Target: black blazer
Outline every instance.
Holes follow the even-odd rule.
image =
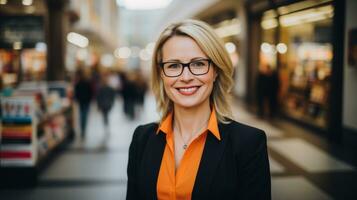
[[[192,199],[218,199],[271,200],[271,185],[269,165],[266,137],[264,131],[233,121],[228,124],[219,123],[219,129],[221,136],[220,141],[211,134],[208,134],[193,189],[192,195]],[[127,194],[127,199],[157,199],[157,180],[164,150],[166,143],[165,134],[160,131],[157,135],[158,123],[151,123],[136,128],[132,140],[129,151],[129,158],[127,171],[128,175]]]

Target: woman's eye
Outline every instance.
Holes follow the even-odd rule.
[[[205,66],[205,63],[202,61],[196,61],[198,62],[193,62],[191,65],[194,67],[200,67]]]
[[[172,63],[174,64],[169,64],[167,68],[172,69],[176,69],[180,67],[180,65],[176,63]]]

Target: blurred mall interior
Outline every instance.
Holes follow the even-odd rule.
[[[210,24],[222,39],[235,67],[232,108],[236,120],[262,129],[267,133],[272,186],[272,200],[298,200],[357,199],[357,4],[354,0],[0,0],[0,88],[1,92],[0,155],[0,200],[15,199],[125,199],[127,179],[126,171],[129,147],[133,131],[137,125],[158,120],[155,101],[149,86],[151,67],[151,58],[156,39],[165,26],[172,22],[190,18],[202,20]],[[104,80],[115,93],[107,121],[102,118],[106,115],[100,108],[101,97],[105,96],[100,89]],[[87,96],[89,113],[87,124],[80,124],[82,106],[78,103]],[[80,83],[82,77],[87,77],[88,92]]]

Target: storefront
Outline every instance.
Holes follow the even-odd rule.
[[[58,149],[74,136],[73,99],[73,87],[65,81],[54,81],[48,77],[50,68],[57,68],[48,61],[49,54],[59,48],[52,44],[52,48],[48,47],[49,29],[46,25],[49,21],[44,1],[18,2],[20,1],[3,1],[0,5],[0,98],[0,177],[5,181],[1,181],[0,188],[7,187],[32,186],[35,184],[40,171],[51,158]],[[55,51],[55,57],[61,57]],[[53,39],[60,41],[58,37]]]
[[[2,16],[0,20],[0,70],[2,74],[1,79],[3,86],[11,85],[15,85],[23,81],[34,81],[45,80],[46,64],[47,66],[46,55],[45,32],[44,17],[40,16]]]
[[[295,4],[278,8],[282,13],[279,18],[279,27],[274,9],[264,12],[261,24],[262,28],[262,41],[260,53],[260,65],[268,65],[277,70],[280,77],[279,100],[283,113],[293,118],[299,119],[317,126],[324,129],[327,128],[328,98],[330,94],[330,80],[332,64],[332,39],[331,41],[333,9],[332,5],[324,5],[312,8],[308,7],[302,10]],[[294,10],[299,9],[299,11]]]
[[[335,44],[338,39],[335,33],[337,16],[336,18],[335,2],[331,0],[317,0],[315,1],[292,1],[295,3],[287,3],[287,1],[278,1],[278,3],[270,3],[273,1],[265,1],[267,4],[263,10],[263,1],[257,1],[258,3],[250,5],[250,12],[256,27],[259,31],[255,36],[256,40],[251,42],[256,45],[250,52],[256,52],[259,61],[250,61],[256,69],[251,71],[254,73],[252,80],[256,79],[261,70],[267,68],[272,71],[277,73],[279,82],[278,93],[279,112],[284,116],[306,126],[320,130],[328,133],[333,125],[334,113],[339,113],[342,108],[333,104],[337,95],[335,86],[342,86],[341,78],[335,78],[340,75],[342,69],[338,69],[336,53],[337,48]],[[341,80],[336,82],[332,80]]]

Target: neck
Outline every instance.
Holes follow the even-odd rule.
[[[174,105],[174,125],[180,130],[181,134],[199,134],[200,129],[201,129],[205,128],[209,119],[211,112],[209,101],[206,101],[206,102],[199,106],[194,108],[185,108]],[[195,137],[195,135],[190,135],[190,137]]]

